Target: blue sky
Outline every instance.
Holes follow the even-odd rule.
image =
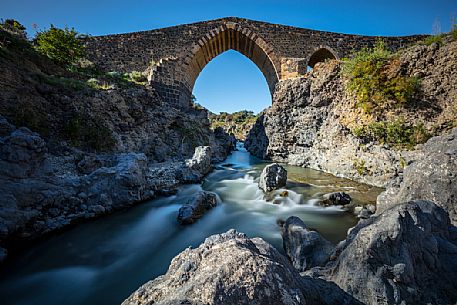
[[[457,0],[393,0],[304,1],[276,0],[239,1],[211,0],[123,1],[110,0],[0,0],[0,18],[15,18],[31,30],[33,24],[37,24],[39,28],[47,28],[51,23],[60,27],[67,25],[76,28],[79,32],[97,35],[145,30],[229,16],[235,16],[295,26],[329,31],[369,35],[406,35],[424,33],[432,33],[434,24],[439,24],[442,32],[449,31],[452,17],[457,17]],[[229,51],[219,56],[207,65],[197,80],[194,92],[199,102],[214,112],[246,109],[258,112],[271,104],[271,99],[266,82],[261,73],[253,63],[237,52]]]

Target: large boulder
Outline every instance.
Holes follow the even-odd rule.
[[[309,229],[299,217],[291,216],[286,221],[282,227],[281,231],[283,240],[283,247],[292,264],[297,270],[301,272],[316,266],[323,266],[329,259],[334,249],[334,246],[317,232]]]
[[[263,170],[260,177],[258,184],[260,188],[266,192],[270,192],[274,190],[282,187],[286,185],[287,179],[287,170],[283,167],[276,163],[272,163],[274,164],[267,165]]]
[[[338,258],[326,266],[327,279],[333,281],[349,294],[366,304],[455,304],[457,300],[457,228],[451,225],[448,215],[443,209],[428,201],[414,201],[392,207],[381,214],[362,221],[350,232],[347,239],[337,247]]]
[[[177,220],[182,224],[190,224],[194,223],[197,219],[201,218],[206,211],[216,206],[217,204],[217,196],[214,192],[200,191],[190,198],[187,203],[182,206],[179,210]]]
[[[146,283],[126,299],[122,304],[126,305],[167,304],[210,305],[214,304],[235,305],[245,304],[256,305],[273,304],[278,305],[311,304],[360,304],[335,285],[326,281],[307,277],[301,278],[297,271],[289,264],[288,260],[269,244],[259,238],[248,239],[245,234],[231,230],[226,233],[211,236],[196,249],[188,248],[173,259],[166,274]]]
[[[182,180],[189,182],[196,182],[198,181],[212,170],[211,148],[208,146],[200,146],[195,148],[194,154],[192,158],[185,161],[185,166],[182,172]]]
[[[447,211],[453,224],[457,226],[457,185],[456,181],[457,165],[457,128],[454,128],[451,134],[432,138],[425,144],[421,148],[419,157],[405,168],[402,181],[398,184],[394,184],[378,197],[378,213],[382,212],[392,206],[411,200],[419,199],[432,201]]]

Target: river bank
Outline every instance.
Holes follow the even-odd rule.
[[[263,192],[258,188],[257,181],[261,171],[267,163],[252,156],[239,145],[237,149],[223,162],[216,165],[214,171],[205,178],[202,184],[192,184],[180,186],[176,194],[151,200],[118,213],[79,225],[44,240],[6,263],[1,270],[0,291],[11,304],[29,304],[33,298],[37,303],[56,304],[85,304],[89,303],[106,304],[119,303],[144,281],[164,273],[171,259],[188,246],[198,246],[208,236],[235,228],[253,237],[260,236],[272,244],[282,253],[282,241],[278,219],[283,220],[292,215],[298,215],[335,244],[344,239],[348,229],[358,223],[355,216],[337,207],[323,207],[318,204],[324,194],[335,191],[344,191],[351,195],[354,201],[361,204],[373,203],[381,190],[313,170],[290,166],[286,166],[290,178],[285,188],[275,191],[273,197],[265,200]],[[179,225],[177,218],[179,207],[200,190],[215,192],[219,198],[218,205],[193,224],[188,226]],[[289,192],[288,197],[279,196],[284,189]]]

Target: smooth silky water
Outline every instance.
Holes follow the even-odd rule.
[[[280,231],[277,221],[293,215],[300,217],[309,227],[316,229],[334,244],[345,238],[348,229],[358,223],[356,218],[338,207],[322,208],[317,203],[322,194],[334,191],[344,191],[350,194],[354,201],[362,203],[375,202],[380,189],[357,183],[313,170],[285,165],[288,171],[288,183],[285,188],[277,191],[266,201],[262,192],[257,186],[257,179],[266,163],[250,155],[239,143],[238,150],[234,152],[206,178],[202,185],[185,185],[174,196],[156,199],[115,214],[82,224],[44,240],[6,263],[0,271],[0,303],[5,305],[16,304],[67,304],[88,304],[107,305],[120,304],[125,298],[142,284],[166,272],[172,258],[187,247],[196,247],[208,236],[234,228],[252,237],[260,236],[283,252]],[[179,207],[193,194],[201,189],[216,192],[220,199],[218,206],[208,212],[194,224],[187,226],[180,226],[176,219]],[[286,189],[289,193],[288,197],[281,197],[280,193]]]

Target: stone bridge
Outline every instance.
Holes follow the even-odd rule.
[[[371,46],[381,37],[393,51],[423,38],[423,35],[397,37],[361,36],[312,30],[233,17],[225,18],[146,31],[103,36],[90,37],[86,42],[89,59],[106,71],[130,72],[135,71],[146,71],[151,84],[165,100],[181,105],[188,105],[196,79],[208,62],[225,51],[232,49],[241,53],[253,61],[262,72],[265,77],[272,95],[278,81],[304,75],[308,66],[313,67],[316,63],[329,58],[342,58],[363,47]]]

